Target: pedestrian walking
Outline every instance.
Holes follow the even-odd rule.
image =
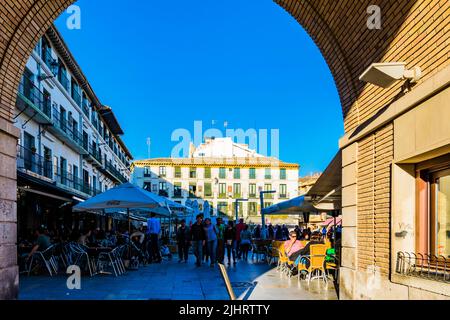
[[[244,220],[242,218],[238,220],[240,221],[239,222],[236,226],[236,248],[237,258],[239,259],[241,258],[240,241],[240,236],[245,227]]]
[[[204,228],[202,222],[202,216],[197,214],[196,219],[196,223],[192,225],[190,232],[190,239],[192,243],[194,254],[196,257],[196,266],[200,268],[202,260],[203,253],[202,255],[203,247],[206,242],[206,237]]]
[[[186,222],[183,218],[183,220],[181,220],[181,225],[178,229],[176,234],[176,238],[178,246],[179,259],[179,263],[183,262],[187,263],[188,259],[189,241],[189,235],[190,231],[188,227],[186,226]]]
[[[224,237],[227,254],[228,262],[228,266],[232,265],[231,264],[231,256],[233,259],[233,264],[236,265],[236,252],[235,248],[236,240],[236,229],[234,226],[234,222],[230,220],[225,230]]]
[[[246,261],[248,260],[248,252],[251,246],[252,235],[250,231],[248,229],[248,225],[245,225],[243,230],[241,231],[240,238],[240,248],[242,255],[242,259]]]
[[[210,267],[214,267],[216,259],[217,241],[218,240],[217,235],[217,231],[215,227],[211,222],[211,219],[207,218],[205,220],[205,224],[204,228],[206,237],[206,245],[210,259]]]
[[[223,222],[222,218],[217,218],[216,230],[217,232],[217,262],[222,263],[223,265],[225,250],[224,236],[225,228],[226,228]]]

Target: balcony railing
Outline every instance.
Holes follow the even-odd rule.
[[[119,170],[118,170],[112,165],[111,161],[105,161],[105,165],[104,166],[107,171],[115,177],[121,182],[124,183],[128,182],[128,180],[125,176],[121,174]]]
[[[66,75],[62,74],[64,73],[59,72],[58,75],[58,80],[60,83],[69,94],[70,91],[70,82]]]
[[[102,191],[93,187],[82,179],[71,174],[66,171],[62,170],[58,167],[54,167],[55,176],[55,181],[69,188],[83,193],[87,195],[94,196],[98,194],[102,193]]]
[[[96,160],[101,164],[102,162],[102,156],[100,148],[98,146],[94,146],[93,142],[92,144],[91,142],[88,147],[89,154]]]
[[[450,258],[448,257],[417,253],[405,252],[397,252],[396,273],[407,276],[418,277],[436,281],[440,281],[450,283]]]
[[[23,102],[42,114],[51,119],[51,102],[50,97],[46,99],[44,94],[30,79],[26,77],[22,77],[21,81],[19,84],[18,96]]]
[[[55,66],[55,58],[54,60],[51,54],[51,50],[47,49],[45,50],[43,50],[42,57],[42,59],[49,69],[52,70]]]
[[[82,147],[83,147],[83,138],[81,133],[77,130],[73,130],[73,128],[71,127],[66,119],[62,117],[60,112],[54,107],[53,110],[53,125],[61,131],[74,142],[78,145]]]
[[[26,170],[45,177],[52,179],[53,177],[52,165],[51,160],[46,159],[38,154],[33,150],[28,149],[22,146],[18,146],[17,159],[17,169],[22,170]]]
[[[74,88],[72,88],[71,96],[74,101],[76,102],[78,106],[81,106],[81,96],[79,92],[79,91]]]
[[[89,116],[89,104],[87,100],[83,100],[82,104],[82,108],[83,112],[89,120],[90,117]]]

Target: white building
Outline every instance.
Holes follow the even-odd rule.
[[[239,215],[250,221],[260,222],[260,190],[274,190],[275,194],[265,194],[264,199],[264,207],[298,196],[298,180],[299,164],[283,162],[275,158],[268,157],[258,154],[253,150],[249,149],[247,145],[234,143],[231,138],[208,138],[204,143],[191,150],[189,158],[159,158],[134,161],[132,165],[132,182],[152,192],[168,196],[174,201],[185,204],[188,199],[197,199],[201,211],[206,200],[212,207],[212,216],[220,213],[230,216],[234,216],[236,199],[244,198],[249,201],[239,203]]]
[[[102,105],[56,28],[53,25],[39,41],[27,63],[19,87],[16,108],[15,125],[21,130],[19,142],[17,162],[19,199],[19,223],[31,227],[36,224],[35,219],[29,217],[22,211],[27,211],[30,206],[35,208],[29,214],[47,213],[50,217],[44,217],[38,221],[53,219],[51,212],[60,212],[59,207],[61,201],[86,199],[124,182],[129,181],[130,177],[129,167],[132,156],[120,137],[123,132],[110,107]],[[26,206],[21,207],[21,198],[27,198],[22,203]]]

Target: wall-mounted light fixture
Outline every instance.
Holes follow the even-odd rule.
[[[394,84],[397,80],[408,80],[412,83],[417,82],[421,78],[422,74],[420,67],[415,67],[412,69],[406,69],[406,63],[402,62],[389,62],[385,63],[374,63],[367,68],[364,72],[359,78],[360,80],[379,86],[383,88],[387,88]]]

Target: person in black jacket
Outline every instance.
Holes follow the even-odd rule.
[[[189,236],[190,238],[190,231],[188,227],[186,225],[186,221],[183,219],[181,222],[181,226],[178,228],[176,236],[177,241],[178,245],[179,263],[183,262],[183,260],[186,264],[188,260],[188,253],[190,241]]]
[[[204,246],[206,242],[206,238],[205,231],[203,227],[202,220],[203,220],[201,215],[197,215],[196,219],[196,223],[191,226],[190,234],[189,238],[192,242],[194,253],[196,257],[196,266],[199,267],[201,266],[202,256],[203,256],[202,252],[203,246]]]
[[[230,220],[225,230],[224,235],[225,246],[227,253],[228,262],[228,266],[232,265],[231,264],[231,254],[233,258],[233,264],[236,265],[236,247],[235,249],[236,243],[236,229],[234,225],[233,221]]]

